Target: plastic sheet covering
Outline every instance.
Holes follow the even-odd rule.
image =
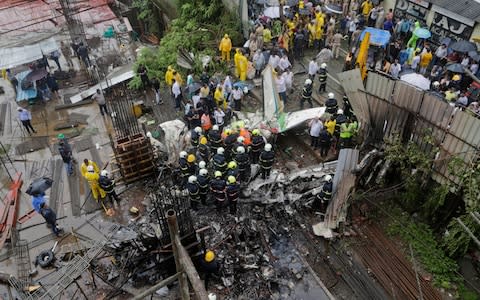
[[[42,41],[31,45],[27,45],[19,47],[0,48],[0,69],[14,68],[14,67],[32,62],[39,59],[43,57],[43,55],[47,55],[52,52],[59,49],[58,45],[53,37]]]

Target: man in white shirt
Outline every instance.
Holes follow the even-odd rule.
[[[323,124],[318,117],[316,117],[310,121],[310,129],[309,133],[311,137],[311,147],[313,147],[315,149],[319,147],[319,137],[320,133],[323,128]]]
[[[219,126],[221,128],[223,127],[224,123],[225,114],[223,110],[219,107],[217,107],[214,112],[214,114],[215,124]]]
[[[287,100],[286,87],[286,81],[284,77],[282,75],[284,74],[277,74],[276,81],[277,92],[278,92],[281,99],[284,105],[286,105]]]
[[[417,52],[415,52],[412,61],[411,65],[411,69],[416,72],[417,70],[418,65],[420,61],[420,54]]]
[[[173,78],[172,93],[175,103],[175,108],[176,110],[180,110],[182,98],[181,88],[179,83],[174,79]]]
[[[309,79],[311,79],[313,83],[313,81],[317,72],[318,72],[319,67],[315,59],[315,58],[309,62],[308,71]]]
[[[279,62],[279,67],[281,71],[284,71],[290,67],[291,67],[291,63],[290,63],[288,58],[287,55],[283,55]]]
[[[238,85],[236,86],[235,86],[232,92],[232,96],[234,101],[234,105],[233,109],[236,111],[240,111],[241,109],[241,101],[244,95],[242,89],[240,89]]]
[[[443,44],[439,47],[438,47],[433,58],[432,65],[436,65],[440,60],[446,58],[448,53],[447,46],[444,44]]]
[[[390,73],[393,78],[398,79],[398,77],[401,71],[401,66],[398,61],[398,59],[395,59],[394,65],[393,63],[390,68]]]
[[[280,59],[278,55],[274,54],[271,54],[269,59],[268,64],[270,64],[273,69],[276,69],[278,67]]]

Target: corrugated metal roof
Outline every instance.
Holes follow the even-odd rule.
[[[400,107],[405,108],[410,111],[414,113],[418,113],[422,104],[423,91],[403,81],[397,81],[395,84],[394,94],[393,95],[393,99],[394,103]]]
[[[464,140],[472,146],[478,148],[480,141],[480,121],[468,113],[461,111],[457,111],[454,117],[451,125],[450,130],[453,134],[459,138]]]
[[[0,48],[0,69],[6,69],[11,68],[37,60],[43,57],[44,54],[47,55],[52,52],[59,49],[59,48],[54,38],[50,38],[48,39],[32,45],[28,45],[20,47],[4,48]]]
[[[437,95],[432,93],[425,93],[420,111],[420,115],[433,124],[440,127],[446,129],[452,115],[454,108],[447,103],[441,98]]]
[[[426,0],[429,2],[436,5],[446,9],[452,12],[464,17],[475,21],[480,22],[480,3],[474,0],[450,1],[452,0],[439,0],[431,1]]]
[[[366,87],[367,92],[385,100],[390,101],[393,89],[395,85],[395,81],[390,79],[390,78],[374,72],[369,72],[367,80]]]
[[[0,34],[15,35],[32,32],[42,32],[49,31],[62,26],[65,22],[59,0],[26,0],[22,1],[8,0],[2,0],[0,6]],[[108,5],[108,0],[89,0],[80,2],[74,7],[78,13],[74,14],[85,24],[96,24],[116,18],[115,14],[111,10]]]

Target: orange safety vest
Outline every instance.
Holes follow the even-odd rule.
[[[201,117],[201,126],[204,131],[211,129],[212,125],[209,115],[205,114],[204,113]]]
[[[251,145],[251,134],[247,129],[243,128],[240,131],[239,135],[243,137],[244,139],[244,145]]]

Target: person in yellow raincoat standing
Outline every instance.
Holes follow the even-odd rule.
[[[94,172],[99,173],[100,173],[100,171],[98,165],[93,161],[88,159],[84,159],[80,169],[81,173],[81,174],[84,178],[85,176],[86,175],[88,166],[93,166],[94,168]]]
[[[241,54],[238,59],[239,67],[239,78],[241,81],[245,81],[247,76],[248,63],[248,59],[242,54]]]
[[[242,55],[241,50],[240,48],[236,48],[236,53],[234,55],[235,74],[238,77],[240,73],[239,64],[239,57]]]
[[[230,52],[232,48],[232,45],[231,40],[228,35],[229,34],[225,34],[221,41],[219,45],[219,49],[221,53],[221,58],[224,62],[226,60],[228,63],[230,60]]]
[[[98,198],[99,194],[102,199],[106,197],[106,193],[99,185],[99,175],[95,170],[93,165],[89,165],[88,167],[87,165],[87,172],[84,177],[87,180],[92,192],[93,197],[98,203]]]
[[[165,74],[165,81],[168,86],[172,86],[173,82],[173,78],[174,68],[173,70],[172,66],[168,66],[167,70]]]
[[[214,93],[214,98],[217,105],[219,107],[226,109],[227,105],[224,94],[223,88],[221,84],[218,84]]]

